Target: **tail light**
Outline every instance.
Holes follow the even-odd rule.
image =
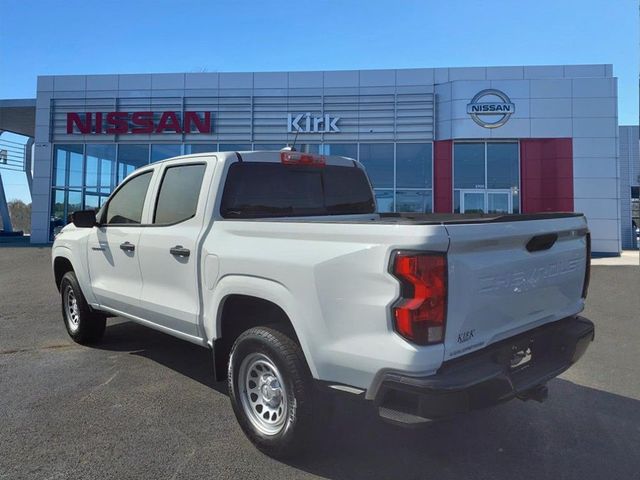
[[[291,151],[285,151],[280,154],[281,159],[281,163],[285,165],[293,165],[314,166],[321,167],[325,166],[325,160],[324,156],[310,154],[301,152]]]
[[[589,231],[586,235],[586,256],[585,275],[583,285],[582,294],[582,298],[586,299],[588,292],[589,285],[590,281],[590,272],[591,250],[591,239]]]
[[[393,260],[392,273],[401,282],[401,297],[393,307],[394,326],[397,332],[406,339],[420,345],[424,345],[443,342],[444,338],[446,319],[447,289],[447,270],[446,255],[440,254],[405,252],[397,252]]]

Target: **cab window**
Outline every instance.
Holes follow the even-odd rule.
[[[192,164],[169,167],[165,170],[158,195],[153,222],[155,224],[174,224],[186,220],[195,216],[199,196],[205,170],[205,164]]]
[[[230,166],[222,197],[221,213],[224,218],[265,218],[283,216],[318,216],[374,213],[375,204],[369,182],[363,170],[354,166],[327,165],[321,168],[302,166],[293,166],[267,162],[237,162]]]
[[[130,179],[120,187],[111,198],[107,205],[104,217],[104,223],[109,225],[128,224],[140,224],[146,195],[152,175],[153,171],[148,171]]]

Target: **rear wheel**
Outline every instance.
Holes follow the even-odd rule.
[[[65,326],[70,337],[76,342],[82,344],[94,343],[100,340],[104,334],[106,323],[106,318],[103,314],[91,310],[79,286],[75,273],[71,271],[65,274],[61,280],[60,289],[62,304],[62,313]]]
[[[228,385],[232,407],[242,429],[255,446],[272,457],[284,457],[297,454],[311,436],[313,392],[312,380],[300,346],[292,339],[281,331],[267,327],[256,327],[248,330],[239,336],[232,349],[228,373]]]

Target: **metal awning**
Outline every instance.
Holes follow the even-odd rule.
[[[0,100],[0,131],[7,131],[31,137],[35,137],[35,123],[36,99],[9,99],[5,100]]]

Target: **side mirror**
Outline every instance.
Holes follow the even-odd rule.
[[[74,212],[71,216],[72,222],[76,227],[81,228],[91,228],[97,225],[96,216],[95,210],[83,210]]]

